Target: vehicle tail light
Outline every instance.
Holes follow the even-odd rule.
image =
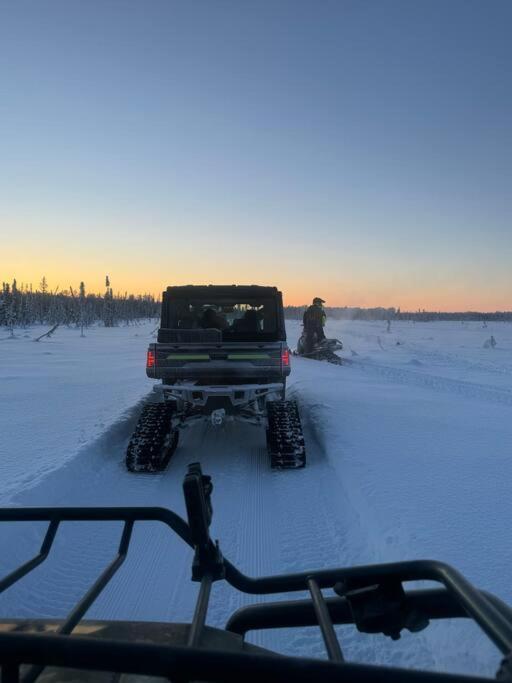
[[[281,357],[282,365],[287,368],[290,364],[290,353],[289,349],[286,349],[282,351]]]
[[[147,353],[147,360],[146,367],[149,368],[154,368],[155,366],[155,354],[153,350],[149,349]]]

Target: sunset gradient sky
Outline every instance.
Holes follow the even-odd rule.
[[[399,306],[403,309],[512,309],[512,40],[512,3],[507,0],[395,1],[173,0],[19,0],[0,3],[0,279],[37,284],[44,273],[52,287],[67,288],[84,280],[89,291],[101,290],[108,272],[115,291],[159,293],[167,284],[208,283],[278,284],[289,304],[300,304],[319,294],[331,305]]]

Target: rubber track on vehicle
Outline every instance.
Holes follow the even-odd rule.
[[[305,466],[306,462],[305,444],[298,407],[296,401],[267,401],[268,426],[267,431],[267,445],[272,468],[300,468]]]
[[[165,469],[171,456],[176,448],[179,435],[177,430],[171,431],[171,420],[174,409],[174,405],[167,403],[155,403],[144,406],[133,434],[127,448],[126,457],[126,466],[129,471],[136,472],[156,472]]]

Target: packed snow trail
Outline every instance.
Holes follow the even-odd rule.
[[[124,450],[138,411],[134,411],[75,459],[29,492],[12,501],[17,505],[90,505],[93,498],[95,505],[149,505],[168,507],[184,515],[181,482],[187,463],[200,455],[204,470],[212,475],[214,483],[214,534],[220,537],[222,552],[243,571],[254,576],[349,564],[355,561],[358,546],[366,539],[357,519],[316,441],[316,435],[306,426],[309,448],[308,469],[289,472],[272,472],[269,467],[262,431],[240,425],[229,425],[220,430],[208,426],[195,428],[188,433],[165,473],[156,475],[133,475],[125,471],[123,461]],[[137,524],[127,562],[88,616],[118,619],[135,619],[187,621],[191,617],[197,586],[190,582],[191,551],[161,524]],[[6,594],[1,604],[1,614],[25,617],[64,616],[114,554],[121,530],[118,524],[91,524],[64,524],[48,562]],[[301,629],[279,634],[254,634],[251,641],[292,653],[305,648],[311,655],[324,656],[323,644],[317,629]],[[35,551],[43,533],[42,524],[16,532],[11,526],[1,538],[2,546],[16,547],[4,571],[27,559]],[[259,598],[242,595],[222,584],[215,591],[208,617],[209,624],[223,626],[234,610]],[[370,649],[374,660],[385,660],[384,648],[374,645]],[[304,495],[305,486],[313,506],[309,505]]]
[[[102,329],[88,347],[64,329],[57,358],[37,352],[39,380],[33,387],[40,398],[65,393],[58,415],[50,403],[35,402],[22,381],[10,386],[14,405],[30,404],[30,430],[22,431],[23,418],[10,408],[0,413],[7,435],[10,418],[20,432],[5,440],[3,501],[16,505],[159,505],[184,514],[181,485],[187,463],[198,459],[215,483],[213,532],[227,557],[246,573],[254,575],[332,566],[431,557],[451,562],[476,583],[512,603],[510,584],[511,547],[503,542],[507,519],[512,519],[512,502],[507,490],[512,470],[508,451],[512,430],[510,395],[512,371],[512,325],[495,332],[501,350],[482,351],[478,331],[440,324],[422,328],[395,324],[391,334],[382,333],[383,324],[341,323],[332,335],[343,338],[353,364],[340,367],[294,358],[290,392],[301,404],[308,450],[307,469],[277,473],[269,470],[263,429],[231,424],[220,430],[205,425],[186,431],[166,473],[134,476],[124,470],[124,451],[144,400],[152,400],[150,381],[145,380],[143,362],[148,335],[130,328],[106,334]],[[190,620],[197,587],[190,582],[191,551],[162,526],[139,524],[127,562],[88,617]],[[66,524],[48,563],[1,597],[0,613],[7,616],[63,616],[114,554],[120,531],[119,526]],[[405,635],[398,644],[341,627],[342,645],[349,659],[493,674],[500,657],[473,626],[457,623],[430,626],[422,635]],[[43,530],[30,524],[17,531],[0,527],[1,568],[4,573],[35,551]],[[284,651],[324,655],[317,629],[303,629],[278,635],[274,632],[253,634],[252,641]],[[233,609],[253,600],[217,583],[207,622],[222,626]],[[20,340],[9,344],[10,364],[17,354],[16,372],[24,380],[25,356],[38,346]],[[111,364],[123,357],[124,400],[118,400]],[[98,412],[119,416],[97,436],[95,418]],[[88,351],[78,376],[73,360]],[[0,378],[13,374],[11,365],[3,364]],[[83,428],[85,446],[73,441]],[[291,324],[291,343],[299,327]],[[437,336],[436,344],[420,335]],[[69,360],[64,370],[60,358]]]

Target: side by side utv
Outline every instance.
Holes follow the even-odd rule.
[[[126,463],[128,470],[137,472],[158,471],[164,469],[178,444],[180,430],[207,420],[217,427],[229,419],[265,427],[271,466],[277,468],[299,468],[305,465],[306,458],[304,440],[298,407],[295,401],[286,399],[286,380],[290,373],[290,353],[286,340],[282,294],[274,287],[252,286],[188,286],[169,287],[163,294],[161,320],[157,341],[148,347],[146,370],[148,377],[161,381],[156,388],[162,400],[145,405],[127,450]]]

